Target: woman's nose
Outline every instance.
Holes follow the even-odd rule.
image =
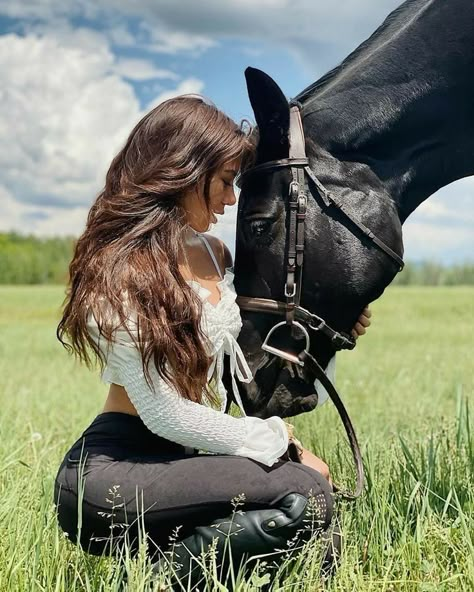
[[[228,193],[228,194],[226,197],[226,204],[231,206],[235,204],[236,202],[236,197],[234,189],[232,188]]]

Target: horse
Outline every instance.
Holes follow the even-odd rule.
[[[290,302],[288,250],[289,246],[292,183],[300,179],[299,189],[305,197],[304,265],[300,266],[300,305],[341,337],[348,336],[364,306],[380,297],[398,272],[403,255],[402,225],[411,213],[435,191],[457,179],[474,174],[474,6],[471,0],[407,0],[389,15],[379,28],[333,69],[298,94],[290,103],[276,82],[264,72],[250,67],[245,71],[248,94],[256,120],[258,141],[253,173],[242,177],[238,209],[234,266],[236,290],[241,307],[243,324],[238,340],[254,376],[253,382],[238,384],[247,413],[264,418],[274,415],[287,417],[310,411],[319,404],[311,368],[283,358],[264,348],[269,332],[281,318],[269,313],[270,307],[245,307],[246,298],[259,298],[284,303],[287,320],[273,335],[273,352],[283,350],[291,342],[304,349],[304,342],[289,321],[286,305]],[[311,330],[307,350],[324,369],[340,346],[324,332]],[[289,114],[297,109],[300,118],[306,164],[290,167],[292,145]]]

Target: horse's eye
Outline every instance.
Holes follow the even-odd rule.
[[[253,219],[248,221],[249,228],[251,233],[254,237],[261,237],[266,235],[270,230],[274,220],[267,218],[259,218]]]

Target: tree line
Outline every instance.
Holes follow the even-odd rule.
[[[0,234],[0,284],[65,284],[68,279],[68,268],[73,252],[75,241],[74,237],[43,238],[30,235],[21,235],[14,232]]]
[[[75,237],[44,238],[12,232],[8,233],[0,233],[0,284],[65,284],[68,279],[68,267],[71,260],[76,239]],[[425,285],[429,286],[446,285],[474,285],[474,262],[468,262],[461,264],[445,265],[430,261],[421,263],[407,262],[403,271],[397,275],[393,283],[399,285]]]

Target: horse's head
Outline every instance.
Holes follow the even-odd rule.
[[[350,221],[334,208],[326,207],[314,185],[310,183],[308,193],[300,306],[323,318],[333,329],[349,334],[364,306],[379,297],[398,271],[397,265],[360,232]],[[255,170],[254,174],[244,176],[239,200],[235,260],[235,284],[238,295],[265,298],[286,302],[284,290],[287,277],[286,255],[288,244],[290,167]],[[286,416],[312,410],[317,403],[313,377],[302,368],[262,350],[261,346],[269,330],[284,318],[261,312],[250,312],[242,309],[243,326],[239,339],[255,378],[249,385],[242,385],[242,398],[250,414],[263,416],[276,414]],[[325,187],[342,201],[347,211],[366,226],[397,254],[402,254],[401,225],[396,206],[377,177],[368,166],[340,160],[319,143],[314,131],[305,121],[303,112],[303,124],[310,167]],[[258,128],[257,165],[289,157],[289,104],[279,87],[271,78],[259,70],[248,68],[246,74],[248,91]],[[336,350],[328,337],[311,331],[311,352],[324,368]],[[291,339],[290,331],[284,327],[273,336],[273,345],[300,350],[305,343]]]
[[[474,173],[474,84],[472,74],[474,55],[473,0],[407,0],[387,17],[378,29],[339,64],[298,94],[310,168],[319,180],[344,205],[344,209],[398,255],[402,255],[401,223],[428,197],[451,182]],[[337,208],[325,207],[321,192],[310,182],[302,279],[301,306],[322,317],[335,329],[349,333],[364,305],[379,297],[399,269],[396,260],[364,236]],[[244,178],[239,204],[235,262],[235,283],[238,295],[268,298],[285,302],[286,262],[285,254],[288,243],[288,198],[291,171],[287,167],[262,171]],[[249,413],[263,417],[274,414],[285,416],[310,410],[317,404],[311,377],[260,348],[270,327],[282,319],[266,313],[242,310],[244,323],[239,339],[256,379],[242,388],[242,396]],[[262,72],[249,68],[246,73],[249,94],[259,131],[257,164],[289,157],[289,104],[276,83]],[[311,332],[311,352],[324,367],[334,350],[326,336]],[[279,332],[275,346],[289,345],[289,335]]]

